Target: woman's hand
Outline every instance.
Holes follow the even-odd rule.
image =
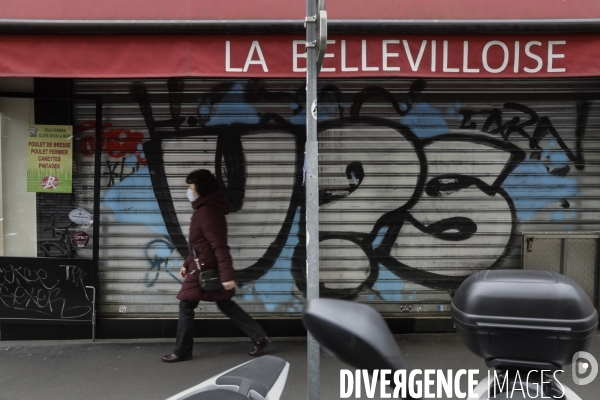
[[[221,283],[225,290],[230,290],[235,288],[235,281],[230,281]]]
[[[185,267],[181,267],[180,274],[182,278],[185,278],[187,274],[187,269]]]

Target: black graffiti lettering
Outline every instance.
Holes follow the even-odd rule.
[[[503,112],[497,108],[490,110],[478,110],[478,111],[466,109],[460,110],[459,113],[463,118],[459,129],[466,129],[473,130],[477,129],[476,123],[471,119],[476,115],[488,116],[482,126],[481,131],[487,133],[501,135],[503,139],[508,140],[514,132],[530,140],[530,136],[524,128],[535,125],[538,121],[539,117],[533,110],[526,106],[515,102],[508,102],[503,105],[504,110],[515,110],[520,112],[529,116],[529,118],[521,123],[521,117],[517,116],[512,117],[509,121],[503,122]]]
[[[115,183],[115,177],[117,176],[115,173],[116,168],[118,167],[118,163],[115,163],[111,168],[111,162],[107,160],[108,173],[104,173],[104,175],[109,175],[109,181],[107,185],[107,187],[112,187]]]
[[[464,129],[475,130],[477,126],[475,122],[471,120],[473,116],[479,114],[476,112],[471,110],[465,109],[459,111],[460,118],[461,122],[459,129]]]
[[[321,282],[322,295],[331,297],[354,298],[363,290],[372,288],[378,277],[380,263],[401,279],[407,279],[432,288],[455,290],[465,276],[447,276],[408,265],[389,255],[393,245],[402,245],[400,230],[410,224],[428,237],[448,242],[439,247],[450,247],[453,242],[465,241],[485,232],[475,217],[456,215],[430,223],[419,222],[414,210],[426,196],[437,198],[428,200],[437,206],[442,199],[471,188],[503,202],[510,225],[506,229],[505,249],[484,267],[499,267],[515,242],[517,218],[513,200],[501,185],[527,158],[544,162],[549,173],[558,176],[566,176],[572,167],[551,168],[544,158],[543,139],[553,137],[579,170],[584,168],[581,141],[585,133],[590,106],[589,102],[580,102],[577,106],[576,152],[569,148],[548,117],[526,105],[514,102],[478,109],[459,109],[460,129],[480,132],[446,133],[428,137],[418,136],[416,127],[403,125],[401,121],[425,95],[425,80],[415,80],[405,95],[379,86],[370,86],[358,91],[351,99],[336,86],[328,83],[318,93],[318,103],[329,105],[328,121],[319,121],[319,133],[329,129],[349,130],[359,127],[368,127],[392,129],[398,132],[398,138],[408,143],[407,151],[416,153],[418,161],[417,177],[413,193],[408,195],[406,201],[377,219],[370,232],[322,232],[320,240],[337,239],[346,240],[360,247],[369,260],[370,270],[366,279],[350,289],[334,289]],[[215,86],[200,98],[185,93],[183,79],[175,78],[168,80],[170,119],[158,121],[154,118],[150,96],[144,84],[137,82],[131,86],[131,95],[138,103],[151,137],[144,147],[153,189],[168,234],[162,239],[150,242],[146,249],[146,258],[151,267],[145,277],[147,286],[154,285],[163,269],[168,272],[169,257],[162,256],[165,248],[176,250],[185,258],[188,253],[188,244],[180,225],[169,186],[161,147],[163,139],[218,137],[214,161],[215,173],[222,190],[234,212],[243,211],[248,175],[242,138],[257,131],[273,129],[294,134],[297,139],[293,194],[285,219],[275,240],[253,265],[237,272],[240,282],[247,282],[261,278],[272,268],[284,248],[296,211],[300,210],[300,232],[305,231],[304,189],[302,185],[302,167],[305,138],[304,126],[294,126],[288,114],[259,111],[249,117],[255,122],[247,123],[236,116],[227,122],[223,116],[213,118],[226,103],[289,102],[293,117],[301,116],[306,112],[304,84],[290,92],[267,91],[258,79],[243,84],[226,82]],[[487,184],[472,176],[453,174],[432,176],[425,146],[446,140],[468,144],[478,143],[506,153],[509,158],[491,184]],[[346,165],[345,176],[336,176],[335,184],[320,187],[319,204],[323,205],[335,201],[352,201],[352,193],[382,184],[369,182],[370,177],[364,171],[373,171],[356,156],[356,160]],[[297,286],[304,293],[306,288],[305,259],[305,237],[298,235],[299,242],[294,249],[291,272]],[[198,101],[198,115],[182,116],[181,104]],[[368,115],[364,106],[368,101],[377,101],[377,107],[386,106],[385,111],[375,110],[376,115]],[[527,152],[517,145],[522,137],[530,143]],[[114,166],[108,168],[113,185],[117,174]],[[561,205],[566,208],[570,206],[567,199],[561,199]],[[419,121],[427,127],[426,113]],[[443,102],[453,103],[457,100],[444,97]],[[158,256],[154,249],[159,246],[163,249]],[[123,179],[123,164],[119,176]]]
[[[390,104],[398,114],[402,116],[407,114],[411,109],[414,104],[425,87],[425,81],[420,79],[413,82],[407,94],[402,99],[397,99],[395,95],[383,88],[378,86],[371,86],[364,89],[356,96],[352,105],[350,113],[353,119],[359,118],[362,106],[364,103],[373,98],[382,98],[389,102]]]
[[[482,132],[486,132],[494,134],[501,133],[504,137],[505,126],[502,122],[502,115],[499,109],[495,108],[489,113],[489,117],[486,120],[481,130]],[[490,127],[493,123],[496,127],[490,131]]]
[[[460,129],[467,129],[474,130],[478,127],[472,119],[475,115],[488,115],[481,129],[482,132],[501,135],[504,140],[510,140],[511,134],[516,133],[529,141],[529,146],[533,151],[529,158],[541,160],[541,152],[540,142],[549,134],[553,137],[570,160],[578,170],[584,170],[584,162],[581,142],[585,132],[590,106],[590,102],[577,102],[577,125],[575,133],[576,139],[576,154],[570,149],[547,116],[540,117],[535,111],[525,105],[514,102],[508,102],[503,105],[503,109],[509,111],[514,110],[527,115],[528,119],[522,122],[518,115],[503,123],[503,112],[496,108],[489,110],[473,110],[465,109],[458,111],[462,118]],[[570,170],[569,165],[561,168],[548,169],[553,175],[564,176],[568,174]],[[533,128],[533,134],[528,133],[525,128]]]
[[[240,135],[232,135],[224,134],[219,136],[217,143],[217,149],[215,155],[215,168],[217,181],[219,182],[221,189],[231,208],[231,212],[236,212],[242,209],[245,195],[246,171],[243,149]]]
[[[582,153],[574,154],[570,148],[566,144],[560,135],[556,130],[548,117],[541,117],[531,138],[530,143],[530,148],[540,149],[539,142],[549,133],[556,141],[567,156],[575,165],[577,169],[582,170],[584,167]],[[576,146],[580,149],[580,145]],[[581,140],[578,137],[578,142]]]
[[[591,107],[591,103],[587,101],[582,101],[577,103],[577,115],[575,135],[576,137],[576,149],[578,162],[574,166],[579,170],[583,170],[585,166],[582,145],[582,141],[586,130],[589,112]]]
[[[145,248],[145,253],[146,259],[149,263],[150,267],[144,278],[146,287],[153,287],[159,277],[161,271],[165,266],[165,272],[178,282],[182,282],[177,276],[170,271],[169,262],[169,258],[158,254],[157,248],[164,250],[164,249],[168,249],[170,254],[174,249],[172,244],[167,238],[166,240],[160,239],[155,239],[148,243]],[[151,274],[152,271],[155,271],[154,275]]]
[[[530,118],[524,122],[520,122],[520,117],[515,117],[510,121],[505,124],[506,131],[504,132],[503,139],[508,140],[511,134],[516,132],[520,134],[523,138],[530,138],[524,128],[532,126],[538,122],[539,118],[537,114],[532,110],[530,108],[520,104],[512,102],[504,103],[504,108],[509,110],[513,109],[521,112],[529,116]]]
[[[181,104],[183,100],[183,93],[184,81],[180,78],[169,78],[167,85],[169,93],[169,97],[171,120],[174,129],[178,130],[183,122],[186,120],[185,117],[181,117]]]
[[[116,161],[118,162],[112,163],[108,160],[106,161],[108,172],[102,173],[109,176],[109,181],[106,187],[111,187],[115,185],[115,179],[118,178],[120,182],[128,176],[134,173],[139,170],[140,166],[139,162],[136,161],[135,166],[125,169],[125,160]],[[121,168],[117,174],[117,168]]]

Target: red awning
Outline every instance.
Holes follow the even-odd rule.
[[[24,0],[3,0],[0,12],[0,19],[49,20],[242,20],[303,20],[307,3],[303,0],[175,0]],[[502,1],[480,0],[327,0],[326,6],[329,18],[335,20],[493,20],[501,19],[510,20],[535,19],[581,19],[600,18],[600,5],[594,0],[506,0]]]
[[[208,77],[303,77],[303,24],[306,4],[304,0],[178,0],[51,0],[3,0],[0,12],[0,77],[79,77],[114,78],[187,76]],[[552,77],[600,76],[600,8],[595,0],[507,0],[500,2],[483,0],[327,0],[330,40],[322,77]],[[561,27],[584,26],[584,29],[555,29]],[[263,27],[255,32],[253,26]]]

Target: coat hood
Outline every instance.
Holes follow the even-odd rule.
[[[204,197],[198,197],[195,201],[191,203],[193,208],[197,209],[205,205],[209,205],[219,207],[225,215],[228,215],[230,211],[230,207],[227,201],[224,197],[219,189]]]

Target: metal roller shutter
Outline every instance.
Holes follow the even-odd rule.
[[[387,315],[446,316],[453,291],[466,275],[488,268],[519,268],[521,256],[520,231],[599,231],[600,179],[600,80],[413,80],[322,80],[319,99],[321,294],[369,303]],[[189,79],[162,80],[75,80],[76,94],[102,94],[104,101],[104,120],[99,309],[102,317],[175,317],[177,309],[178,270],[187,251],[186,240],[191,210],[185,195],[185,176],[194,169],[206,168],[215,172],[234,211],[228,216],[230,245],[239,284],[237,299],[252,314],[275,317],[298,316],[302,306],[305,277],[304,190],[302,180],[305,111],[302,103],[304,80],[261,80],[233,81]],[[80,104],[74,111],[80,146],[78,157],[82,174],[92,180],[93,108]],[[212,304],[206,304],[200,315],[221,316]]]

